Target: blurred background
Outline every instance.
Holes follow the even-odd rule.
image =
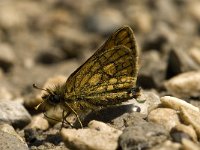
[[[35,83],[42,87],[48,78],[57,75],[63,75],[67,77],[79,66],[96,51],[98,47],[108,38],[110,34],[123,25],[129,25],[133,30],[135,34],[138,46],[141,50],[140,65],[140,72],[138,80],[138,84],[145,89],[156,89],[158,92],[163,90],[163,82],[168,79],[182,72],[193,70],[198,70],[200,65],[200,0],[110,0],[45,0],[0,0],[0,97],[11,99],[17,97],[29,97],[34,91],[31,84]]]

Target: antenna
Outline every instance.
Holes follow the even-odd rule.
[[[31,85],[34,86],[32,87],[39,90],[43,90],[47,92],[49,91],[46,89],[44,89],[39,87],[35,84]]]
[[[42,102],[38,104],[38,105],[34,107],[36,111],[37,110],[38,110],[40,106],[45,102],[43,100]]]

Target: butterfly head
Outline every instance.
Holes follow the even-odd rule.
[[[52,105],[58,105],[61,101],[61,95],[57,93],[55,92],[57,91],[52,91],[49,89],[47,89],[48,92],[42,96],[42,99],[48,103]]]
[[[45,92],[42,97],[43,101],[43,102],[39,104],[36,108],[43,107],[46,109],[53,107],[55,107],[62,103],[64,99],[65,92],[62,86],[58,85],[59,86],[56,86],[52,89],[46,88],[48,89],[44,89],[37,87],[34,83],[33,87],[37,89],[39,89],[45,91]]]

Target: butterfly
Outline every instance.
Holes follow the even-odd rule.
[[[62,126],[65,122],[70,124],[66,118],[71,114],[75,114],[82,128],[83,127],[82,123],[80,119],[79,114],[87,110],[92,110],[101,109],[110,106],[116,105],[128,100],[128,99],[135,98],[140,95],[140,91],[136,84],[138,72],[138,63],[139,51],[137,47],[134,35],[132,29],[128,26],[123,26],[113,33],[109,38],[88,60],[72,73],[64,84],[59,85],[55,85],[53,89],[51,88],[41,89],[46,91],[42,98],[43,102],[37,106],[39,107],[43,106],[47,108],[55,107],[59,105],[63,111],[62,122]],[[39,88],[37,87],[34,85],[35,88]]]

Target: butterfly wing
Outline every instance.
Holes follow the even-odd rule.
[[[123,100],[130,98],[129,89],[134,87],[136,82],[138,70],[138,51],[133,33],[130,27],[123,27],[118,30],[106,41],[104,45],[97,50],[88,60],[73,73],[71,75],[66,82],[66,89],[67,87],[66,96],[67,99],[76,100],[84,100],[96,105],[101,104],[99,105],[115,104],[121,102],[122,98]]]

